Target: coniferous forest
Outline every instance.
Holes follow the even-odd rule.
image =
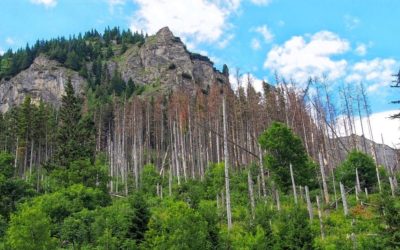
[[[73,37],[41,41],[14,52],[10,50],[0,57],[0,79],[7,80],[27,69],[40,54],[81,75],[87,81],[82,90],[78,92],[68,78],[58,107],[42,101],[33,101],[28,93],[21,104],[0,115],[0,249],[281,249],[400,249],[400,204],[397,180],[400,176],[397,168],[379,160],[375,144],[358,144],[353,136],[354,121],[350,118],[362,113],[370,115],[369,105],[363,85],[341,91],[339,106],[335,106],[323,80],[311,79],[307,87],[300,91],[278,75],[274,84],[264,82],[262,94],[252,87],[250,76],[246,80],[237,76],[237,81],[247,81],[247,87],[234,88],[217,80],[206,88],[178,85],[168,89],[156,81],[144,85],[123,78],[117,67],[111,69],[108,64],[122,59],[126,53],[153,41],[151,36],[108,28],[101,34],[95,30]],[[335,117],[344,113],[347,141],[342,140],[337,129]],[[210,61],[207,57],[188,52],[192,60]],[[312,97],[308,92],[310,85],[317,90]],[[229,69],[225,66],[220,74],[229,75]],[[176,65],[168,64],[169,70],[175,70]],[[183,79],[193,77],[182,74]]]

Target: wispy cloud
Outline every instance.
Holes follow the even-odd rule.
[[[273,0],[251,0],[252,3],[256,5],[262,6],[266,6],[270,4],[272,1]]]
[[[259,26],[252,29],[252,31],[259,33],[263,38],[266,43],[271,43],[273,41],[274,37],[274,35],[270,29],[267,25],[261,25],[263,26]]]
[[[44,7],[48,8],[55,7],[57,4],[57,0],[30,0],[30,2],[34,4],[46,6]]]
[[[360,56],[362,56],[366,55],[367,51],[367,45],[362,43],[363,44],[359,44],[355,49],[355,53]]]
[[[281,20],[278,21],[278,26],[281,27],[285,26],[285,21]]]
[[[122,12],[122,9],[121,8],[125,5],[126,1],[127,0],[106,0],[109,6],[109,10],[112,15],[115,11],[115,8],[120,8],[121,11],[119,12]]]
[[[361,21],[360,20],[360,19],[354,16],[349,15],[345,15],[344,18],[345,25],[348,30],[352,30],[358,27]]]
[[[395,73],[399,64],[394,59],[386,58],[376,58],[371,60],[365,60],[356,63],[350,67],[350,72],[345,79],[347,83],[348,82],[367,82],[368,86],[367,90],[370,92],[374,92],[379,89],[383,87],[387,87],[390,85],[393,78],[392,75],[394,71]],[[380,93],[384,93],[386,91],[380,91]]]
[[[233,38],[235,37],[234,34],[228,34],[224,39],[218,42],[218,47],[222,49],[226,47]]]
[[[10,37],[7,37],[5,41],[8,45],[14,45],[15,43],[14,39]]]
[[[261,45],[258,39],[254,38],[253,38],[251,42],[251,48],[254,50],[259,50],[261,47]]]

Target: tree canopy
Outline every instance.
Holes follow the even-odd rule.
[[[354,187],[356,180],[356,168],[358,171],[359,179],[361,188],[367,188],[370,190],[375,187],[377,183],[376,166],[373,159],[369,156],[361,152],[357,151],[351,151],[348,155],[345,161],[335,170],[335,174],[338,181],[342,182],[346,187]]]
[[[266,150],[267,152],[264,159],[266,165],[273,175],[274,179],[279,186],[286,191],[291,187],[290,165],[292,163],[294,175],[296,180],[296,184],[305,186],[314,187],[316,184],[315,176],[316,166],[306,153],[305,149],[300,138],[293,133],[292,130],[282,123],[277,122],[273,122],[270,126],[259,138],[259,142],[262,148]]]

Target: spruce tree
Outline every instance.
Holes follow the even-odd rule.
[[[57,143],[58,145],[55,159],[55,163],[61,166],[66,167],[74,160],[81,158],[82,154],[82,150],[80,146],[84,138],[79,138],[79,123],[81,119],[81,103],[80,99],[76,96],[70,78],[65,87],[65,94],[62,98],[62,105],[59,112],[59,121],[57,139]]]
[[[283,123],[273,122],[269,128],[260,136],[259,141],[261,147],[267,151],[267,153],[264,158],[266,165],[271,172],[275,181],[284,191],[288,191],[291,186],[291,177],[289,169],[290,164],[292,163],[294,175],[296,179],[296,184],[305,186],[306,185],[312,188],[316,186],[315,171],[315,165],[306,153],[305,149],[303,146],[300,138],[294,134],[292,130]]]

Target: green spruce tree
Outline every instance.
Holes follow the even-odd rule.
[[[259,140],[261,147],[267,151],[267,153],[264,159],[268,168],[272,173],[275,181],[283,190],[287,191],[291,186],[290,165],[292,163],[294,175],[296,180],[296,184],[300,185],[312,187],[316,186],[315,171],[315,164],[308,156],[302,143],[300,138],[293,133],[292,130],[282,123],[275,122],[260,136]]]
[[[86,141],[89,138],[82,137],[81,117],[82,119],[81,110],[81,100],[75,94],[73,86],[70,79],[69,79],[65,88],[65,94],[62,98],[62,105],[59,112],[59,119],[57,139],[57,150],[55,158],[55,163],[63,167],[68,167],[71,162],[88,157],[88,152],[85,147]]]

